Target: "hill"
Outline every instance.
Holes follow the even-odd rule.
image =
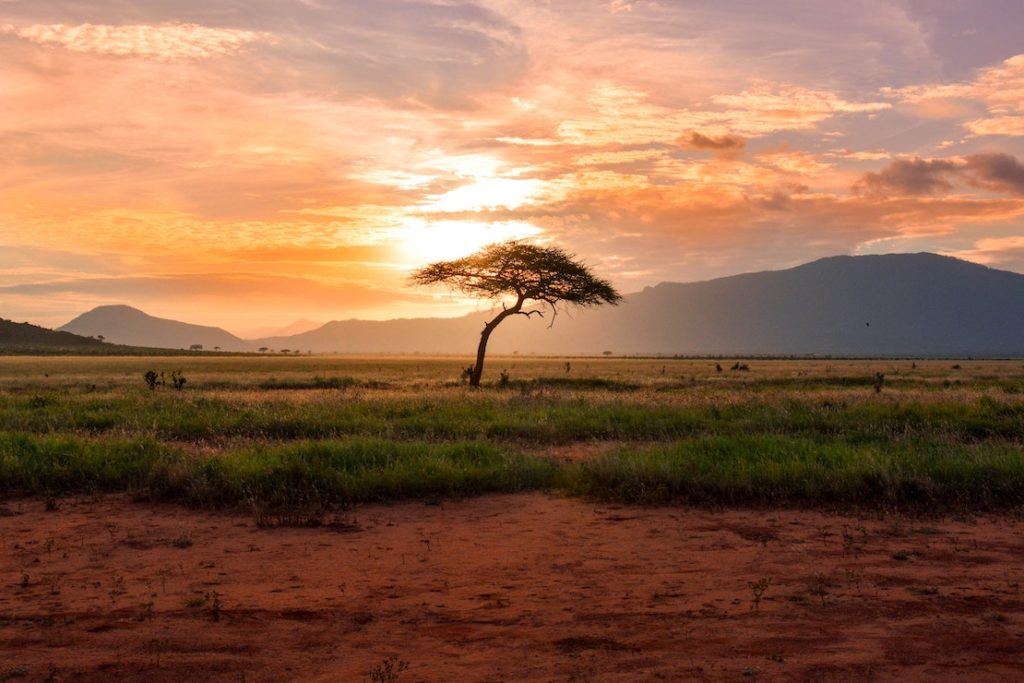
[[[562,313],[549,330],[548,320],[511,318],[490,339],[493,353],[599,354],[608,349],[616,354],[906,356],[1024,356],[1024,276],[949,257],[924,253],[826,258],[786,270],[757,272],[693,283],[663,283],[626,296],[621,306]],[[223,330],[156,318],[126,306],[105,306],[86,313],[60,329],[86,335],[102,334],[111,342],[182,349],[197,343],[226,350],[285,349],[332,353],[423,353],[466,354],[473,352],[484,321],[492,314],[486,311],[455,318],[427,318],[374,321],[355,320],[333,321],[309,332],[245,341]]]
[[[598,354],[607,349],[620,354],[925,356],[1024,356],[1024,276],[949,257],[923,253],[826,258],[786,270],[752,273],[693,283],[664,283],[627,296],[621,306],[586,310],[559,316],[551,330],[543,320],[510,319],[493,335],[491,350],[498,353]],[[331,322],[317,330],[289,337],[261,340],[258,345],[307,349],[317,352],[390,352],[467,353],[473,351],[486,312],[453,319],[413,319],[378,322],[352,320]]]
[[[36,350],[47,351],[67,350],[72,351],[98,351],[110,346],[99,340],[81,336],[66,332],[56,331],[30,324],[26,322],[18,323],[0,318],[0,352],[24,352]]]
[[[108,342],[139,347],[152,347],[172,349],[187,349],[196,344],[202,345],[205,350],[212,350],[217,347],[226,351],[247,351],[252,345],[220,328],[197,325],[152,316],[129,306],[115,305],[111,306],[101,306],[79,316],[58,330],[86,336],[103,335]]]

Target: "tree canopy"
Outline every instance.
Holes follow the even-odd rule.
[[[460,259],[435,263],[415,271],[410,278],[413,283],[421,285],[443,284],[454,290],[473,296],[491,299],[513,296],[520,302],[537,301],[555,308],[562,302],[580,306],[593,306],[606,303],[617,304],[622,297],[608,281],[595,276],[590,269],[561,248],[552,246],[539,246],[516,241],[509,241],[488,246],[476,253]]]
[[[523,310],[528,301],[544,304],[550,307],[553,319],[562,303],[585,307],[619,303],[622,297],[609,282],[594,275],[588,267],[560,247],[535,245],[516,241],[493,244],[465,258],[431,264],[411,273],[410,282],[420,285],[443,285],[471,296],[495,300],[515,297],[515,302],[510,307],[502,300],[502,311],[486,324],[481,334],[476,363],[469,374],[471,386],[479,386],[488,338],[496,326],[510,315],[544,315],[540,310]]]

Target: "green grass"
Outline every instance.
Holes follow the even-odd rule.
[[[927,509],[996,509],[1024,505],[1024,450],[1004,444],[960,445],[932,442],[857,445],[838,441],[820,441],[768,436],[753,437],[735,436],[697,439],[645,449],[626,448],[567,468],[562,473],[563,488],[577,495],[629,503],[764,506],[838,506]]]
[[[61,495],[73,493],[124,492],[152,500],[175,500],[208,507],[254,504],[274,507],[336,505],[406,499],[446,498],[537,490],[558,491],[589,498],[640,504],[835,506],[916,509],[998,509],[1024,505],[1024,450],[1005,444],[954,445],[930,441],[882,445],[773,436],[702,437],[654,447],[626,446],[590,461],[562,464],[485,442],[429,443],[361,439],[246,445],[213,455],[200,455],[148,439],[127,440],[1,434],[0,439],[0,491],[5,495]]]
[[[486,440],[527,444],[557,444],[596,440],[635,441],[672,440],[697,436],[760,434],[884,443],[894,439],[940,437],[951,442],[972,443],[990,438],[1024,444],[1024,404],[1013,398],[981,397],[933,403],[915,398],[899,401],[858,397],[850,401],[802,396],[747,397],[742,401],[719,404],[713,396],[701,401],[674,402],[659,396],[612,393],[599,400],[579,395],[460,391],[353,395],[343,391],[326,394],[322,399],[304,402],[273,399],[277,392],[265,389],[256,402],[187,392],[153,392],[137,389],[121,393],[45,393],[0,395],[0,423],[6,430],[39,434],[72,432],[85,435],[142,436],[173,442],[218,442],[237,438],[279,441],[363,436],[397,440]]]
[[[913,507],[933,510],[1006,508],[1023,504],[1024,476],[1024,364],[1020,361],[749,361],[750,372],[716,372],[714,361],[659,359],[572,359],[569,374],[564,359],[495,358],[490,368],[512,372],[511,386],[469,390],[457,382],[464,358],[240,357],[214,358],[0,358],[0,496],[113,491],[208,506],[336,504],[538,490],[635,503]],[[145,389],[141,375],[147,370],[183,371],[189,381],[183,391]],[[568,465],[543,458],[573,444],[605,456]],[[874,392],[874,373],[887,373],[882,393]]]
[[[0,435],[0,492],[6,495],[61,495],[73,493],[124,492],[155,500],[175,500],[211,507],[255,503],[267,505],[346,504],[410,498],[459,497],[501,492],[512,493],[551,486],[556,469],[550,462],[517,454],[487,443],[434,444],[369,440],[302,442],[285,445],[256,445],[213,456],[198,455],[148,439],[130,440],[93,439],[5,434]]]

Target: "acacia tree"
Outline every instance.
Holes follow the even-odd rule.
[[[545,305],[552,315],[550,327],[561,306],[567,304],[584,307],[619,303],[622,297],[609,282],[596,276],[572,255],[558,247],[544,247],[516,241],[510,241],[488,246],[474,254],[457,260],[437,262],[415,271],[409,278],[416,285],[441,285],[472,296],[501,301],[503,310],[485,324],[480,337],[475,364],[470,372],[469,386],[479,387],[489,337],[496,327],[508,317],[516,315],[545,317]],[[525,308],[532,304],[539,304],[542,308]],[[514,297],[515,301],[510,306],[507,300]]]

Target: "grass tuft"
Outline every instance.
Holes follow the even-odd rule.
[[[856,444],[774,436],[700,438],[644,449],[626,447],[590,461],[569,466],[561,472],[563,486],[573,494],[628,503],[763,506],[861,506],[882,508],[959,509],[993,509],[1024,505],[1024,452],[1018,447],[1002,444],[954,445],[943,443]]]

